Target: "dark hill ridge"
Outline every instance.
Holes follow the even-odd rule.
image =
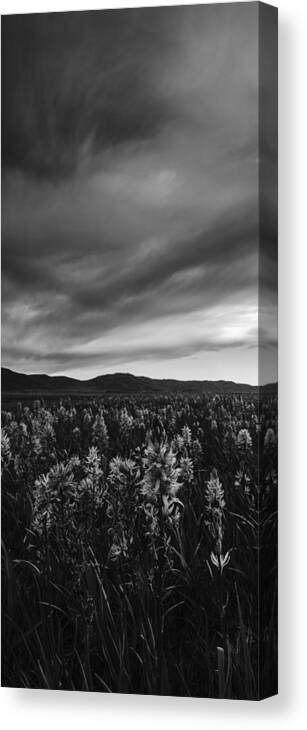
[[[125,394],[140,393],[155,393],[159,394],[168,393],[214,393],[219,394],[253,392],[257,390],[257,386],[236,383],[232,381],[181,381],[170,379],[153,379],[146,377],[137,376],[127,373],[117,373],[103,375],[84,381],[62,376],[50,376],[42,374],[29,375],[18,373],[6,368],[2,368],[2,391],[6,393],[34,393],[39,394],[78,393],[82,394],[117,393]],[[265,390],[276,390],[276,384],[269,384],[264,386]]]

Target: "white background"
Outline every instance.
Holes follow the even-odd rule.
[[[76,730],[89,726],[112,726],[112,730],[135,730],[139,727],[148,730],[176,725],[177,730],[185,730],[188,724],[195,730],[210,725],[214,730],[238,728],[286,729],[303,726],[307,719],[307,591],[306,587],[307,525],[307,472],[306,468],[307,434],[307,406],[306,391],[307,369],[306,353],[307,293],[306,221],[307,205],[306,183],[307,95],[307,0],[280,0],[272,3],[279,7],[279,386],[280,457],[279,554],[280,589],[279,594],[279,625],[280,647],[279,670],[279,696],[261,703],[231,701],[141,697],[116,695],[1,689],[0,702],[3,728],[58,730],[67,725]],[[0,0],[1,13],[33,12],[142,5],[179,4],[170,0],[162,2],[92,1],[87,3],[76,0],[18,0]]]

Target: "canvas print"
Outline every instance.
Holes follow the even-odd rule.
[[[7,687],[227,699],[258,700],[277,693],[277,10],[261,3],[249,2],[2,16],[2,684]]]

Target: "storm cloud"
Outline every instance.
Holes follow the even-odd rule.
[[[63,373],[83,377],[119,370],[157,377],[220,378],[257,383],[258,353],[258,237],[259,132],[258,127],[258,3],[99,11],[5,17],[2,24],[3,48],[3,116],[2,287],[3,365],[25,372]],[[274,352],[276,344],[275,226],[268,189],[262,264],[265,310],[262,314],[262,347]],[[269,160],[276,155],[268,143],[266,153]]]

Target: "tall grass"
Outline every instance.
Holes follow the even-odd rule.
[[[2,417],[2,683],[7,686],[183,696],[257,699],[276,692],[277,639],[276,542],[277,481],[276,400],[271,396],[259,403],[253,396],[138,397],[56,403],[48,407],[37,401],[29,408],[20,404]]]

